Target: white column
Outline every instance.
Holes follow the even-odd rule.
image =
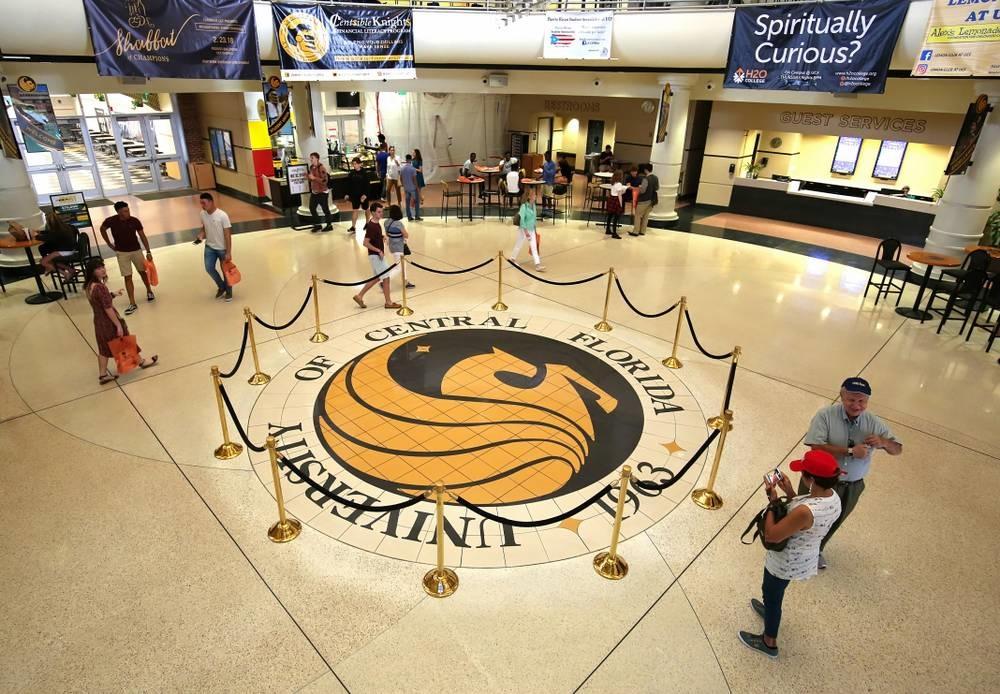
[[[322,91],[319,83],[294,82],[292,86],[290,97],[291,105],[295,118],[295,136],[298,158],[302,161],[308,163],[310,153],[315,152],[320,154],[321,162],[326,162],[328,150],[325,137],[325,124],[323,108]],[[301,194],[301,203],[297,213],[302,217],[311,219],[309,208],[311,193]],[[336,216],[339,211],[336,205],[331,201],[330,205],[331,215]],[[307,92],[307,84],[311,93],[311,100]]]
[[[692,88],[697,81],[697,77],[685,75],[666,75],[659,78],[660,85],[669,84],[671,92],[666,137],[663,142],[655,142],[656,134],[655,129],[650,162],[659,181],[658,204],[653,208],[650,216],[651,226],[661,228],[670,226],[679,218],[675,210],[683,157]]]
[[[0,232],[6,231],[7,223],[15,220],[30,230],[36,230],[42,227],[44,223],[43,215],[38,206],[36,193],[32,187],[23,160],[18,158],[6,158],[0,151]],[[25,265],[26,259],[22,249],[0,252],[0,266],[15,267]]]
[[[986,120],[973,156],[973,163],[965,174],[950,177],[944,195],[938,203],[937,210],[925,243],[925,250],[964,258],[966,246],[979,243],[987,218],[996,199],[1000,180],[1000,83],[993,81],[975,82],[975,95],[986,94],[993,108]]]

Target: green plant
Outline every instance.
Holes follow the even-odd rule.
[[[932,200],[935,202],[939,201],[943,196],[945,192],[945,188],[939,187],[934,189],[932,193]]]
[[[996,210],[988,217],[985,227],[985,232],[989,245],[1000,246],[1000,210]]]
[[[753,161],[747,161],[744,166],[744,170],[748,178],[756,178],[759,174],[763,167],[760,163],[757,163]]]

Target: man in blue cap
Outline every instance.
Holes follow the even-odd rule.
[[[840,392],[840,402],[820,409],[813,418],[804,442],[815,450],[822,450],[831,454],[837,459],[842,471],[842,478],[834,488],[841,500],[841,514],[825,536],[820,547],[819,568],[826,569],[826,563],[822,551],[831,538],[854,509],[865,488],[864,479],[870,468],[873,453],[877,449],[885,450],[889,455],[900,455],[902,447],[883,420],[867,411],[871,390],[870,384],[861,377],[850,377],[843,382]],[[800,480],[799,495],[809,493]]]

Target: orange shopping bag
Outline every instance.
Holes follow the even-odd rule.
[[[155,265],[153,261],[146,259],[144,263],[145,272],[149,281],[150,285],[154,287],[158,285],[158,273]]]
[[[231,261],[225,261],[222,265],[224,275],[229,286],[233,286],[237,284],[241,281],[241,275],[236,265]]]
[[[118,374],[125,374],[137,367],[140,362],[139,352],[135,335],[126,335],[122,337],[114,339],[109,341],[108,345],[115,359]]]

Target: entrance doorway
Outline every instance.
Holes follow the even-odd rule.
[[[589,120],[587,131],[587,144],[585,154],[599,153],[603,150],[604,130],[605,124],[603,120]]]

